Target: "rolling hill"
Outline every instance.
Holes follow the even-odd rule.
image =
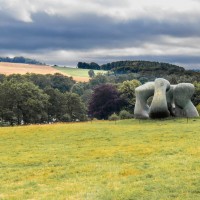
[[[88,70],[84,70],[84,73],[82,69],[77,69],[77,70],[74,74],[74,69],[72,69],[73,73],[70,73],[70,69],[64,71],[62,67],[58,67],[56,68],[46,65],[36,65],[30,64],[14,63],[4,62],[0,62],[0,74],[10,75],[11,74],[24,74],[28,73],[45,74],[51,74],[60,73],[67,76],[72,76],[75,81],[81,82],[85,82],[89,81],[89,77],[87,74]]]
[[[7,75],[14,74],[23,74],[30,73],[47,74],[51,74],[58,73],[59,71],[55,69],[50,66],[42,65],[24,64],[18,63],[14,63],[0,62],[0,73],[3,74]]]

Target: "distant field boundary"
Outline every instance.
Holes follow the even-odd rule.
[[[59,73],[59,71],[50,66],[46,65],[42,65],[28,64],[14,63],[0,62],[0,73],[3,74],[7,75],[16,74],[36,73],[39,74],[50,74]]]
[[[68,67],[64,67],[54,66],[53,68],[63,73],[64,74],[69,75],[67,76],[72,76],[75,80],[79,81],[83,81],[88,82],[90,78],[88,74],[88,71],[91,69],[84,69],[76,68]],[[100,73],[105,73],[108,71],[102,70],[93,70],[95,74]]]
[[[88,77],[82,76],[82,74],[81,72],[79,77],[79,72],[75,73],[75,75],[71,74],[61,70],[59,66],[58,68],[47,65],[43,65],[27,64],[16,63],[0,62],[0,74],[10,75],[13,74],[24,74],[28,73],[43,74],[43,75],[48,74],[53,74],[58,73],[71,77],[73,77],[74,80],[78,82],[88,82],[89,80],[89,75]]]

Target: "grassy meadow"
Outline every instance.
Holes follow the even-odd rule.
[[[73,123],[46,125],[36,125],[13,127],[0,127],[0,199],[18,200],[25,199],[38,199],[97,200],[162,200],[174,199],[185,200],[195,200],[200,199],[200,119],[190,119],[188,123],[186,119],[177,119],[152,121],[148,120],[144,121],[132,120],[114,122],[104,121],[98,121],[79,123]]]
[[[81,77],[85,77],[89,78],[88,71],[90,70],[86,69],[75,68],[63,67],[55,67],[54,65],[54,68],[62,72],[72,76],[74,77],[75,76]],[[93,70],[95,74],[100,73],[105,73],[108,71],[100,70]]]

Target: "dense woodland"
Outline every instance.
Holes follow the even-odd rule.
[[[0,57],[0,62],[5,62],[16,63],[29,64],[44,65],[46,64],[44,63],[43,63],[34,59],[27,58],[20,56],[18,57],[11,58],[9,57]]]
[[[177,77],[180,76],[184,79],[189,78],[190,82],[192,82],[196,81],[200,82],[200,72],[197,70],[186,70],[182,67],[181,67],[167,63],[154,62],[146,61],[117,61],[119,62],[114,62],[106,64],[100,65],[94,62],[90,63],[79,62],[77,66],[78,68],[98,70],[109,70],[110,74],[118,75],[120,74],[124,74],[135,73],[142,77],[144,77],[144,79],[153,80],[158,77],[162,77],[165,78],[173,76],[173,75]]]
[[[0,117],[1,125],[5,125],[45,123],[63,122],[82,121],[89,120],[94,118],[101,119],[123,119],[133,117],[133,113],[135,104],[135,88],[142,84],[149,81],[154,80],[155,76],[152,76],[152,71],[145,75],[142,73],[136,73],[116,74],[109,71],[107,74],[93,73],[89,82],[75,82],[72,77],[68,77],[60,74],[49,75],[29,74],[23,75],[15,74],[7,76],[0,74]],[[200,108],[200,77],[198,72],[192,73],[185,73],[186,70],[179,68],[180,72],[178,75],[175,73],[169,74],[167,73],[158,77],[163,77],[170,81],[171,84],[175,84],[183,82],[189,82],[195,84],[196,91],[192,100],[196,107]]]
[[[92,63],[79,62],[77,66],[79,68],[88,69],[92,69],[99,70],[97,69],[106,70],[112,70],[121,73],[126,73],[130,72],[137,73],[137,72],[149,70],[149,71],[156,70],[163,70],[176,72],[177,71],[181,71],[181,72],[185,71],[185,69],[176,65],[173,65],[168,63],[164,63],[147,61],[116,61],[118,62],[106,63],[108,64],[98,65],[97,63],[91,62]]]

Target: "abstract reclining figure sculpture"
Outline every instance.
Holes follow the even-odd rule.
[[[195,107],[191,101],[191,97],[193,96],[195,89],[193,85],[189,83],[181,83],[176,85],[172,85],[166,80],[162,78],[158,78],[153,82],[149,82],[136,88],[135,90],[136,98],[136,102],[135,106],[134,113],[135,118],[141,119],[154,118],[163,118],[171,116],[180,117],[200,117]],[[148,103],[148,99],[153,96],[152,104],[149,107]]]

